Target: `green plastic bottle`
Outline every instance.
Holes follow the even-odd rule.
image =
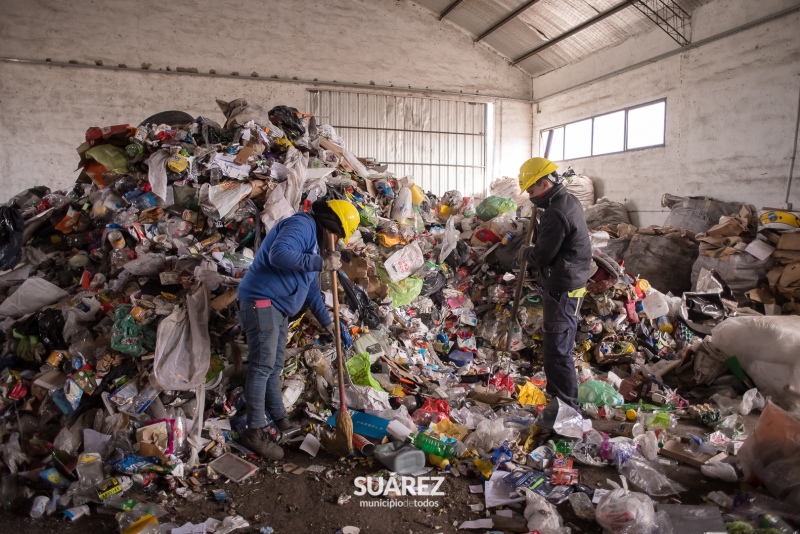
[[[407,440],[417,448],[425,452],[426,453],[435,455],[445,459],[449,459],[455,457],[455,450],[453,446],[437,439],[425,434],[420,433],[416,434],[409,434]]]

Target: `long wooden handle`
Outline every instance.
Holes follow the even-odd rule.
[[[340,323],[339,318],[340,314],[339,310],[338,289],[338,271],[331,271],[332,288],[333,298],[334,330],[334,334],[337,354],[338,370],[338,380],[340,399],[340,410],[346,411],[345,393],[344,386],[344,366]],[[327,233],[328,237],[328,243],[330,251],[335,251],[336,239],[332,233]]]
[[[509,350],[511,339],[511,332],[513,328],[518,322],[518,315],[521,298],[527,271],[527,261],[523,258],[520,262],[519,272],[517,280],[512,308],[512,318],[511,327],[507,333],[505,343],[505,350]],[[529,247],[535,238],[536,228],[536,216],[539,209],[534,206],[528,230],[525,241],[522,246]]]

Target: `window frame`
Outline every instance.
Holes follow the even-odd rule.
[[[545,148],[542,144],[542,140],[545,133],[549,131],[548,137],[552,136],[552,132],[558,128],[562,128],[562,159],[553,159],[553,161],[570,161],[598,157],[615,155],[627,152],[631,152],[656,148],[662,148],[666,146],[667,110],[667,97],[658,99],[614,110],[596,114],[591,116],[545,128],[539,129],[539,153],[544,157],[543,153]],[[645,146],[646,147],[628,148],[628,115],[630,111],[664,102],[664,117],[663,140],[661,144]],[[603,153],[604,154],[594,154],[594,126],[595,118],[600,117],[619,112],[624,111],[623,149],[619,151]],[[567,159],[564,156],[566,152],[566,127],[571,124],[582,122],[587,120],[591,120],[592,134],[590,147],[592,154],[585,156]]]

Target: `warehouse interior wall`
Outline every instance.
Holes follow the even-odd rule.
[[[597,196],[625,202],[634,223],[641,226],[663,223],[667,213],[659,201],[664,193],[748,202],[756,207],[779,207],[784,203],[796,131],[800,85],[800,11],[793,9],[800,1],[768,0],[753,2],[718,1],[697,9],[692,20],[694,43],[774,14],[788,13],[737,32],[653,62],[647,60],[677,47],[659,28],[571,65],[534,79],[533,152],[538,155],[540,130],[666,97],[666,146],[558,162],[562,170],[570,166],[594,180]],[[800,207],[800,186],[795,179],[789,201]]]
[[[214,99],[247,98],[268,108],[282,103],[304,110],[307,89],[329,86],[355,86],[367,91],[396,91],[441,98],[480,98],[494,103],[495,115],[490,172],[494,177],[515,172],[521,161],[529,157],[531,144],[531,77],[451,25],[439,23],[428,11],[406,0],[375,2],[367,0],[298,1],[292,2],[245,0],[238,2],[199,0],[192,2],[94,2],[83,0],[65,3],[52,0],[21,2],[0,0],[0,176],[3,182],[0,202],[30,186],[44,184],[54,189],[66,188],[75,181],[79,147],[86,128],[139,121],[161,110],[178,109],[224,122]],[[197,69],[197,73],[175,72],[179,69]]]

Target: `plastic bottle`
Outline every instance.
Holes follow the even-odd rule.
[[[426,461],[426,457],[424,452],[414,447],[402,442],[391,442],[389,443],[376,446],[374,452],[374,457],[392,471],[402,475],[414,473],[424,468]]]
[[[664,295],[660,292],[652,288],[650,288],[647,292],[646,298],[642,301],[643,311],[649,319],[655,321],[660,317],[668,314],[669,310],[669,305]]]
[[[441,457],[445,459],[449,459],[455,457],[455,451],[452,445],[443,442],[437,439],[424,434],[419,433],[417,434],[409,434],[407,440],[417,448],[429,454],[433,454]]]
[[[788,534],[795,534],[796,530],[784,520],[777,516],[770,514],[763,514],[759,516],[759,526],[762,528],[772,528]]]
[[[674,330],[674,326],[672,324],[670,320],[665,314],[657,318],[656,324],[659,330],[663,333],[672,334]]]
[[[449,460],[433,454],[429,454],[428,457],[431,464],[441,470],[448,472],[452,469]]]

